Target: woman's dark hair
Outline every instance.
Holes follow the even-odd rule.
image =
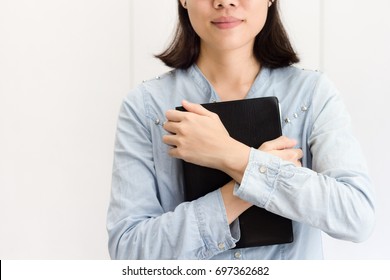
[[[280,18],[278,10],[278,1],[275,0],[271,7],[269,7],[267,19],[261,32],[256,36],[253,51],[256,58],[263,66],[271,68],[278,68],[288,66],[300,61],[291,44]],[[178,9],[179,21],[173,39],[167,49],[155,57],[163,61],[169,67],[179,69],[186,69],[196,62],[199,56],[200,50],[200,39],[192,27],[187,11],[178,0]]]

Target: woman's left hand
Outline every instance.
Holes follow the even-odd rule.
[[[172,134],[163,136],[163,142],[171,146],[169,153],[170,156],[181,159],[199,165],[221,170],[228,174],[237,168],[243,172],[248,160],[250,149],[249,147],[231,138],[221,121],[218,115],[206,109],[201,105],[183,101],[182,105],[188,112],[184,112],[175,110],[170,110],[166,112],[167,121],[163,125],[164,129]]]

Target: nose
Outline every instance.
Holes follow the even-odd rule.
[[[233,7],[237,7],[238,5],[238,0],[215,0],[214,3],[214,8],[218,9],[223,8],[227,8],[228,6]]]

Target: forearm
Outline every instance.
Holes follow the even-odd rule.
[[[246,201],[245,201],[234,195],[234,188],[235,182],[231,181],[223,187],[221,188],[221,192],[224,204],[226,210],[226,214],[229,225],[230,224],[235,220],[245,211],[253,205]]]
[[[109,242],[110,254],[113,259],[208,259],[224,251],[234,247],[238,236],[238,232],[232,232],[227,221],[220,191],[217,190],[195,201],[183,203],[177,206],[174,211],[163,213],[154,212],[150,209],[146,211],[133,203],[134,207],[126,204],[126,208],[118,209],[112,205],[109,212],[108,220]]]
[[[340,169],[330,170],[320,174],[306,168],[298,168],[273,156],[265,154],[259,151],[253,150],[251,154],[251,159],[241,185],[235,187],[235,195],[269,211],[296,221],[307,224],[320,229],[332,236],[337,238],[355,241],[365,240],[372,229],[374,218],[373,199],[370,190],[370,181],[364,172],[346,172]]]

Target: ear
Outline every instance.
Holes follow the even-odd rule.
[[[268,6],[271,7],[275,0],[269,0]]]
[[[181,4],[185,10],[186,8],[187,10],[187,0],[180,0]]]

